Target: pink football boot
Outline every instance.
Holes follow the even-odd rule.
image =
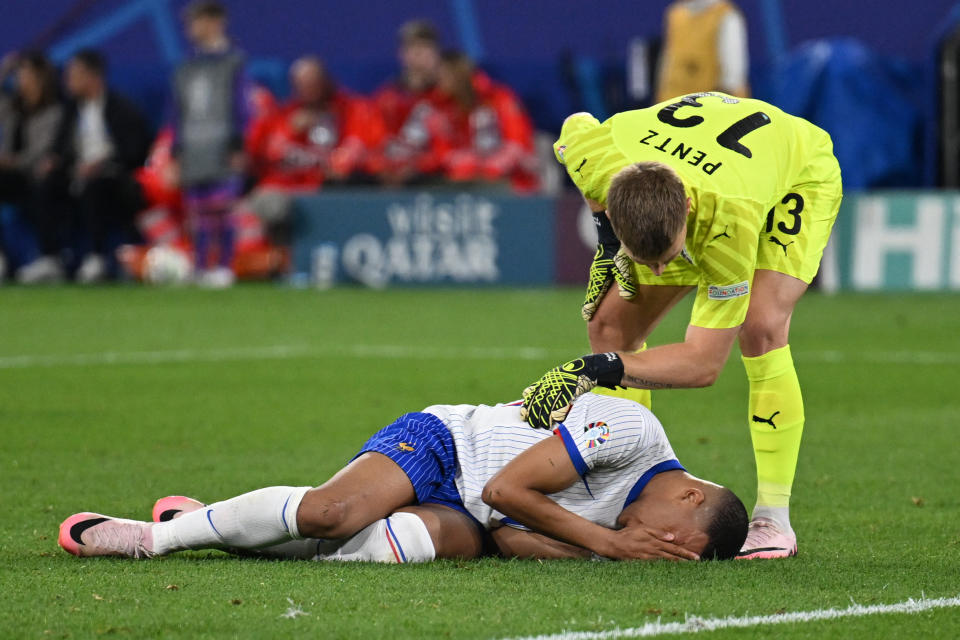
[[[197,500],[183,496],[167,496],[156,501],[152,513],[152,518],[153,522],[165,522],[173,519],[183,514],[203,508],[205,504]]]
[[[783,530],[779,524],[768,518],[760,517],[753,519],[750,523],[747,537],[736,559],[769,559],[790,557],[797,555],[797,541],[795,533],[792,529]]]
[[[148,558],[153,557],[151,523],[110,517],[95,513],[83,512],[69,517],[60,526],[58,543],[66,551],[79,557],[102,556],[117,556],[135,558]]]

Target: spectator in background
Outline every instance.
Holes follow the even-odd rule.
[[[247,121],[249,85],[244,75],[245,57],[231,43],[227,35],[227,13],[223,5],[213,0],[196,0],[186,7],[184,15],[188,38],[195,46],[197,53],[177,68],[174,79],[175,125],[174,155],[177,161],[179,184],[183,191],[184,203],[193,235],[196,273],[201,285],[219,288],[232,286],[235,278],[231,265],[233,256],[235,230],[231,212],[243,191],[247,161],[244,151],[244,129]],[[209,269],[211,246],[216,249],[217,267]]]
[[[64,108],[59,98],[55,68],[42,53],[33,52],[22,54],[10,53],[0,61],[0,87],[5,84],[9,76],[15,73],[15,91],[0,94],[0,203],[14,204],[39,229],[49,229],[51,225],[44,220],[46,213],[43,208],[43,180],[48,170],[48,156],[52,150],[63,118]],[[59,261],[59,238],[40,235],[39,239],[42,256],[22,269],[18,275],[23,282],[55,281],[63,278],[63,271]],[[0,241],[0,281],[6,276],[7,262]]]
[[[433,24],[425,20],[413,20],[402,25],[399,31],[399,50],[398,55],[401,66],[400,76],[381,87],[373,96],[373,100],[386,125],[389,137],[396,137],[407,122],[415,105],[426,97],[436,84],[440,61],[440,47],[437,31]]]
[[[446,177],[454,181],[482,181],[491,182],[508,181],[518,191],[531,191],[537,187],[536,162],[533,140],[533,126],[517,96],[508,87],[495,82],[483,72],[475,69],[473,62],[464,53],[452,52],[443,55],[434,104],[444,120],[443,126],[434,129],[439,133],[433,137],[431,146]]]
[[[106,60],[94,50],[84,50],[75,54],[68,63],[65,75],[67,92],[71,100],[49,160],[50,169],[45,182],[47,207],[55,215],[48,219],[61,228],[70,225],[73,210],[78,213],[86,253],[76,274],[77,281],[84,284],[99,282],[106,276],[107,235],[112,229],[132,230],[134,216],[143,206],[142,192],[134,176],[136,170],[144,164],[153,136],[146,119],[132,103],[106,86]],[[60,233],[55,228],[44,233]]]
[[[306,56],[295,61],[290,68],[292,98],[271,117],[264,118],[255,124],[250,134],[249,147],[259,185],[249,200],[250,207],[264,222],[274,240],[282,244],[287,240],[290,201],[295,193],[315,191],[328,180],[348,181],[366,168],[370,151],[381,143],[386,136],[383,120],[370,102],[337,86],[320,59],[314,56]]]
[[[402,25],[398,33],[399,41],[398,55],[401,66],[401,75],[385,85],[373,95],[373,100],[386,126],[387,142],[381,146],[381,152],[372,158],[367,168],[389,186],[428,181],[440,174],[440,167],[436,155],[430,152],[430,141],[440,134],[437,128],[442,122],[432,104],[441,58],[437,29],[427,20],[413,20]]]
[[[183,244],[185,240],[183,233],[183,210],[181,193],[174,182],[175,164],[173,157],[173,144],[174,134],[172,128],[168,126],[159,131],[151,146],[145,165],[136,172],[136,178],[143,193],[145,209],[137,215],[137,228],[147,245],[160,245]]]
[[[664,44],[660,62],[656,101],[660,102],[685,94],[717,90],[738,96],[749,97],[747,35],[744,17],[734,3],[729,0],[677,0],[665,11]]]

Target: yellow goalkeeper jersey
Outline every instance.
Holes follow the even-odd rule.
[[[750,286],[758,258],[758,243],[769,213],[788,194],[803,186],[831,182],[838,194],[840,177],[829,136],[816,126],[764,102],[713,92],[683,96],[648,108],[620,113],[602,123],[588,114],[578,114],[568,118],[554,147],[555,154],[584,196],[605,205],[612,176],[629,164],[652,160],[672,167],[682,180],[692,203],[683,258],[694,266],[698,281],[671,281],[667,272],[662,284],[699,284],[692,323],[710,328],[734,327],[742,323],[747,310]],[[826,220],[836,216],[835,202],[824,211],[806,211],[811,220]],[[800,215],[796,215],[795,232],[800,232]]]

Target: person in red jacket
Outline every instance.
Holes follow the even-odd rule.
[[[291,65],[290,75],[293,94],[289,101],[256,125],[250,136],[248,144],[258,182],[257,189],[249,200],[251,207],[273,231],[274,239],[282,242],[291,198],[296,192],[317,191],[327,180],[346,181],[367,170],[370,150],[379,146],[387,135],[382,119],[370,102],[337,86],[318,57],[308,56],[299,59]]]
[[[176,183],[173,174],[175,162],[173,155],[174,132],[172,127],[168,126],[160,130],[152,145],[145,165],[136,171],[135,177],[142,190],[146,206],[137,216],[137,226],[141,234],[150,245],[184,242],[183,232],[184,216],[182,194]]]
[[[345,180],[362,167],[369,148],[381,142],[386,135],[382,120],[366,100],[336,86],[319,59],[311,56],[298,59],[291,67],[292,98],[271,117],[266,118],[251,135],[250,143],[259,185],[299,190],[319,188],[327,179]]]
[[[409,117],[415,105],[426,97],[436,84],[440,61],[440,51],[438,34],[433,24],[425,20],[414,20],[406,23],[399,30],[399,47],[398,56],[401,66],[401,74],[381,87],[372,97],[374,103],[385,123],[390,138],[397,136]]]
[[[432,152],[438,159],[447,178],[454,181],[508,181],[518,191],[532,191],[537,187],[536,166],[533,139],[533,126],[519,99],[511,89],[494,81],[482,71],[476,70],[472,61],[464,53],[452,52],[443,55],[436,92],[433,98],[434,108],[444,117],[445,125],[437,129],[440,133],[431,140]]]

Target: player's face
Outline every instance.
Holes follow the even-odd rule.
[[[619,516],[618,523],[625,528],[640,527],[673,533],[675,537],[674,543],[698,554],[704,549],[709,540],[707,534],[702,530],[697,508],[700,503],[689,494],[670,494],[645,490],[636,501],[627,507]]]

